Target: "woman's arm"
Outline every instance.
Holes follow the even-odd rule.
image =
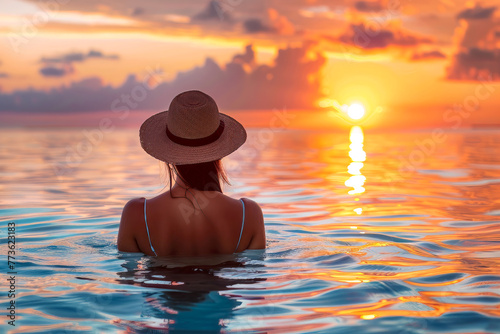
[[[266,249],[266,240],[264,219],[262,211],[260,207],[256,202],[246,199],[246,203],[250,203],[252,223],[253,234],[248,249]]]
[[[136,219],[137,214],[136,213],[138,203],[140,206],[140,199],[133,199],[128,202],[123,209],[119,228],[118,235],[117,243],[117,247],[119,251],[128,252],[141,252],[137,244],[134,234]]]

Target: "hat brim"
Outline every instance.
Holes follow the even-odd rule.
[[[247,136],[245,129],[238,121],[223,113],[219,113],[221,119],[224,123],[224,130],[218,139],[211,143],[200,146],[187,146],[178,144],[172,141],[166,134],[167,118],[168,111],[163,111],[148,118],[140,127],[140,142],[143,149],[150,155],[159,160],[177,165],[201,163],[218,160],[228,155],[236,150],[245,143]]]

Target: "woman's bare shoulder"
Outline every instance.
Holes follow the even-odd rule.
[[[138,211],[138,209],[144,205],[145,198],[143,197],[139,198],[135,198],[128,201],[125,205],[123,209],[123,213],[133,213],[137,211]]]
[[[140,250],[136,241],[135,234],[135,225],[138,223],[140,215],[140,208],[144,202],[144,198],[136,198],[128,201],[125,205],[122,212],[118,234],[117,243],[118,250],[122,251],[131,252],[139,252]]]
[[[266,239],[265,226],[263,214],[261,207],[258,203],[250,199],[246,198],[242,198],[245,204],[246,213],[245,216],[245,226],[248,226],[252,232],[252,236],[248,249],[262,249],[266,247]]]
[[[253,211],[253,212],[262,214],[262,210],[259,204],[255,201],[251,199],[247,198],[241,198],[241,200],[243,200],[247,209]]]
[[[251,225],[258,230],[260,229],[260,226],[264,224],[263,213],[261,208],[259,204],[253,200],[248,198],[242,198],[243,201],[245,205],[245,224]]]
[[[144,203],[145,198],[135,198],[128,201],[123,208],[121,217],[120,226],[126,228],[132,228],[137,222],[142,215]]]

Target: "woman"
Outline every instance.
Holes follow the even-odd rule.
[[[140,129],[140,137],[141,145],[148,154],[166,163],[170,179],[170,190],[151,199],[139,198],[130,200],[123,209],[117,241],[118,250],[126,252],[140,252],[153,256],[196,256],[212,254],[229,254],[249,249],[263,249],[266,245],[263,215],[258,203],[246,198],[237,200],[222,194],[221,181],[228,183],[220,159],[238,149],[246,141],[246,132],[242,125],[232,118],[219,112],[215,101],[209,96],[199,91],[187,91],[176,96],[172,101],[168,110],[152,116],[143,123]]]

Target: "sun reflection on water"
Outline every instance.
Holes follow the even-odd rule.
[[[348,167],[348,173],[352,176],[347,180],[345,182],[345,186],[349,187],[354,189],[348,191],[349,195],[354,195],[361,194],[365,192],[364,184],[367,178],[362,174],[361,170],[365,164],[363,163],[366,159],[366,154],[363,148],[364,136],[362,128],[359,126],[352,126],[350,133],[350,150],[349,155],[352,161]],[[358,208],[356,213],[361,214],[361,208]]]

